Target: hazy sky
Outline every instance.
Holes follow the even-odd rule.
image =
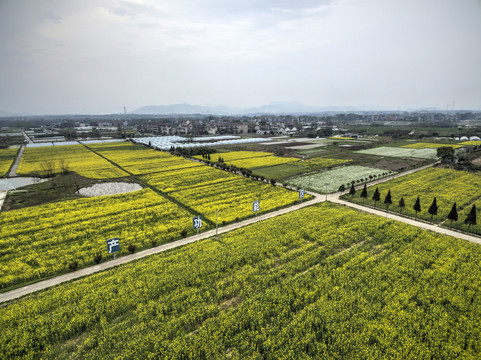
[[[314,106],[375,106],[394,110],[421,107],[450,108],[455,100],[455,109],[481,109],[481,0],[151,0],[0,0],[0,110],[37,113],[114,113],[149,105],[183,103],[237,107],[256,106],[276,101],[295,101]]]

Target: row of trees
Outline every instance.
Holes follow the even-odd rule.
[[[464,222],[468,226],[468,230],[471,225],[476,225],[476,207],[474,203]],[[452,207],[447,217],[447,220],[450,220],[452,226],[453,221],[458,221],[458,216],[456,202],[455,202]],[[432,202],[429,208],[428,207],[428,212],[431,216],[431,221],[433,216],[437,215],[439,207],[437,203],[436,197],[434,197]],[[392,197],[389,189],[388,192],[384,199],[384,203],[387,210],[392,203]],[[416,216],[421,210],[420,196],[418,196],[413,206],[413,210],[416,212]],[[381,200],[380,193],[377,186],[372,198],[376,206],[377,201]],[[366,184],[365,183],[360,196],[361,198],[366,199],[368,196]],[[406,205],[403,197],[401,197],[399,201],[398,205],[402,213],[402,210]],[[348,193],[353,197],[356,191],[353,183]]]

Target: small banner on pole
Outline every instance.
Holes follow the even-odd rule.
[[[304,189],[300,189],[299,192],[299,197],[300,199],[304,199],[305,194],[305,190]]]
[[[253,212],[258,212],[260,209],[260,201],[258,200],[256,201],[254,201],[253,204]]]
[[[117,238],[114,238],[107,240],[107,243],[108,253],[114,253],[120,250],[119,238],[115,237]]]
[[[193,217],[193,227],[194,229],[198,229],[202,227],[202,221],[201,216],[197,216]]]

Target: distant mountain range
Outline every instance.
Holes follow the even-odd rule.
[[[310,106],[294,101],[290,102],[274,102],[256,107],[240,108],[231,108],[223,106],[209,106],[193,105],[186,103],[166,105],[157,105],[141,107],[130,112],[127,114],[134,115],[214,115],[231,115],[235,116],[248,115],[261,115],[265,114],[282,115],[326,114],[362,112],[401,112],[405,111],[412,112],[435,112],[441,110],[434,108],[427,108],[400,109],[396,110],[374,106],[330,106],[326,107],[314,106]],[[41,114],[35,115],[31,113],[21,112],[12,112],[0,110],[0,117],[23,117],[40,116]],[[43,116],[85,116],[85,114],[75,114],[51,115],[43,114]],[[91,116],[110,116],[115,114],[105,114],[103,115],[88,115]]]
[[[328,107],[318,107],[305,105],[298,102],[274,102],[269,104],[257,107],[237,109],[220,106],[208,107],[209,106],[191,105],[186,103],[180,104],[153,106],[146,106],[133,110],[130,114],[162,115],[179,114],[195,114],[218,115],[240,115],[247,114],[251,115],[258,114],[305,114],[331,112],[341,112],[364,111],[373,110],[373,108],[339,107],[332,106]]]

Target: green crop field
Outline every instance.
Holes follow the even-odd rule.
[[[253,172],[256,174],[261,175],[269,179],[283,179],[292,176],[308,172],[337,166],[345,164],[352,160],[346,159],[337,159],[316,157],[294,163],[255,168]]]
[[[203,359],[387,359],[477,359],[481,351],[481,249],[478,245],[330,204],[314,206],[239,229],[214,239],[206,240],[109,270],[0,306],[0,355],[2,359],[122,358]]]

